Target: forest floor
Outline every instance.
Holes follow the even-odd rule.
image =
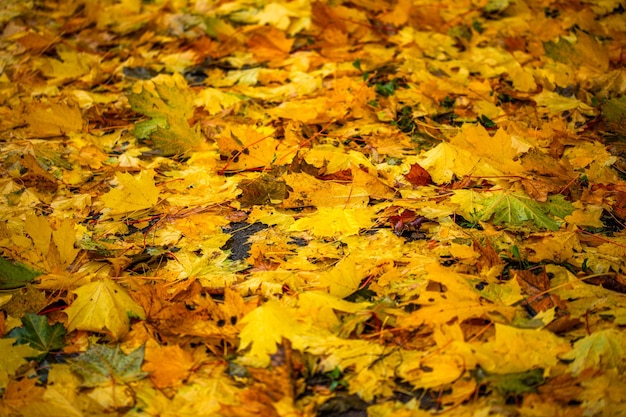
[[[0,416],[346,416],[626,416],[626,70],[626,7],[624,1],[488,0],[294,1],[123,0],[0,0],[0,310]]]

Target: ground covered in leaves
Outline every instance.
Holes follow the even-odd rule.
[[[626,416],[626,275],[626,97],[626,18],[624,1],[488,0],[307,1],[111,0],[1,0],[0,5],[0,189],[0,414],[8,416],[353,416]]]

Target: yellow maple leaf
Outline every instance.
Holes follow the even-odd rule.
[[[568,216],[564,218],[568,224],[572,224],[578,226],[587,226],[599,228],[603,227],[604,225],[600,218],[603,213],[603,207],[594,205],[585,205],[581,202],[575,202],[571,204],[577,209]]]
[[[533,96],[533,99],[539,107],[543,107],[552,112],[557,113],[575,109],[586,115],[592,116],[595,112],[594,108],[574,97],[566,97],[561,95],[556,92],[544,90],[540,93]]]
[[[516,160],[518,155],[528,149],[520,143],[514,141],[508,133],[502,129],[498,129],[492,137],[482,125],[464,124],[460,132],[450,140],[450,143],[469,152],[473,155],[479,157],[482,163],[487,163],[503,173],[507,175],[515,174],[523,172],[521,162]]]
[[[285,59],[288,55],[294,42],[294,38],[289,38],[285,33],[271,26],[262,26],[253,32],[247,42],[248,47],[258,61],[269,61],[271,62]]]
[[[10,412],[6,409],[19,410],[19,415],[25,417],[36,416],[24,410],[32,404],[41,404],[45,393],[45,389],[37,384],[36,378],[23,378],[23,379],[11,381],[3,392],[2,400],[0,400],[0,414],[8,416],[15,415],[14,412]],[[45,415],[51,415],[46,413]]]
[[[333,207],[340,206],[344,208],[353,208],[366,206],[369,201],[369,194],[364,188],[351,184],[345,185],[329,181],[322,181],[310,175],[302,173],[287,174],[282,177],[291,189],[287,198],[282,201],[281,206],[284,208],[297,208],[310,206],[321,207]]]
[[[343,259],[330,269],[320,274],[316,273],[318,276],[318,285],[327,290],[329,294],[338,298],[344,298],[355,292],[358,289],[361,282],[366,276],[368,272],[365,268],[358,268],[353,257],[350,256]]]
[[[424,358],[420,358],[421,354],[414,354],[414,351],[407,354],[414,357],[404,359],[398,369],[399,376],[408,382],[416,386],[427,388],[438,387],[452,382],[460,377],[465,369],[466,365],[463,358],[459,355],[438,355],[440,354],[429,355]]]
[[[116,176],[119,186],[111,190],[101,197],[106,208],[110,209],[109,214],[114,214],[131,213],[137,211],[151,208],[158,202],[159,190],[154,183],[154,171],[150,170],[146,170],[141,172],[138,176],[134,176],[128,173],[118,173]]]
[[[540,262],[546,260],[553,260],[560,263],[572,262],[576,253],[582,252],[582,248],[578,233],[574,231],[568,232],[564,232],[557,233],[539,233],[528,237],[521,247],[526,258],[531,262]]]
[[[275,162],[279,161],[283,164],[291,162],[295,153],[295,148],[287,146],[274,138],[274,129],[269,127],[257,128],[250,125],[235,125],[230,127],[222,134],[216,138],[219,149],[221,154],[228,157],[227,164],[221,169],[231,171],[245,170],[270,166]]]
[[[187,350],[183,350],[179,345],[164,346],[160,346],[155,343],[146,345],[145,356],[145,361],[142,367],[143,370],[150,373],[150,378],[155,385],[161,389],[180,385],[184,379],[188,376],[191,370],[196,364],[191,352]]]
[[[482,368],[489,372],[503,374],[528,371],[534,368],[549,368],[555,366],[559,361],[559,357],[572,349],[568,341],[547,330],[541,329],[522,329],[497,323],[495,327],[496,333],[495,340],[488,342],[481,346],[475,346],[478,362]]]
[[[162,197],[172,205],[182,207],[192,207],[205,206],[222,203],[229,200],[234,200],[241,192],[237,187],[238,181],[230,177],[219,176],[215,175],[207,175],[207,171],[211,171],[213,167],[197,162],[192,164],[185,170],[169,172],[169,176],[177,180],[168,182],[162,186]],[[187,192],[193,188],[193,193]]]
[[[47,256],[49,250],[52,232],[52,229],[46,218],[42,216],[37,216],[34,214],[27,214],[24,228],[25,232],[29,235],[37,251],[40,255]]]
[[[310,216],[299,219],[289,227],[289,231],[306,231],[316,236],[323,237],[329,237],[346,236],[358,234],[361,229],[366,229],[372,226],[372,218],[374,214],[372,210],[367,208],[356,208],[330,207],[320,207],[317,212]]]
[[[323,329],[316,329],[308,334],[297,333],[291,340],[294,348],[308,351],[323,358],[321,362],[322,369],[331,370],[338,368],[342,370],[348,369],[352,372],[346,376],[349,392],[358,395],[366,401],[371,401],[376,395],[384,396],[392,394],[394,373],[388,370],[397,368],[404,361],[409,361],[415,357],[407,358],[408,351],[401,350],[363,340],[343,339],[329,333]]]
[[[80,417],[84,415],[81,411],[79,388],[83,379],[71,370],[69,364],[51,364],[49,370],[48,385],[44,394],[44,401],[35,407],[29,404],[28,409],[34,408],[33,415],[65,416],[72,417]]]
[[[74,132],[78,132],[82,130],[84,124],[80,109],[75,105],[70,105],[66,103],[52,103],[34,102],[29,105],[25,114],[24,118],[29,125],[29,133],[33,136],[42,138],[65,135]]]
[[[626,342],[626,338],[623,333],[617,329],[610,328],[597,331],[575,342],[572,350],[563,355],[563,359],[572,361],[569,366],[570,370],[574,375],[578,375],[583,371],[588,368],[609,370],[612,369],[617,369],[622,372],[626,369],[626,352],[624,348]]]
[[[481,295],[474,291],[471,281],[471,276],[460,274],[445,268],[437,263],[428,263],[424,268],[428,274],[428,279],[441,284],[446,288],[446,292],[424,290],[420,291],[418,301],[420,305],[420,309],[398,319],[398,326],[403,327],[417,327],[424,324],[441,324],[456,319],[461,322],[469,318],[476,318],[486,316],[493,312],[497,312],[503,316],[511,318],[515,312],[515,308],[494,304],[481,303]]]
[[[458,147],[446,142],[443,142],[432,149],[423,154],[423,158],[419,163],[421,167],[427,170],[435,184],[440,184],[450,182],[455,176],[460,178],[466,175],[502,175],[499,171],[480,163],[480,158],[469,151]]]
[[[44,216],[38,216],[32,213],[27,215],[24,230],[32,240],[34,248],[40,260],[51,270],[64,270],[72,263],[79,251],[74,245],[76,240],[75,228],[71,221],[67,220],[63,220],[57,226],[55,231]]]
[[[311,99],[292,101],[285,101],[276,107],[270,110],[272,115],[281,118],[304,122],[305,123],[313,123],[317,120],[326,103],[325,99],[320,97]]]
[[[56,47],[56,53],[59,59],[42,57],[37,63],[42,73],[49,78],[54,78],[57,83],[64,81],[71,78],[76,78],[89,73],[91,67],[97,64],[99,60],[98,56],[76,51],[78,50],[62,43],[58,43]]]
[[[310,18],[311,10],[310,2],[306,0],[298,0],[284,3],[269,3],[255,15],[259,25],[269,24],[274,27],[281,30],[286,30],[291,26],[288,34],[292,35],[308,26],[308,22]],[[292,23],[292,19],[298,23]]]
[[[341,323],[334,311],[339,311],[352,313],[356,313],[366,308],[372,304],[368,302],[356,303],[349,302],[325,292],[319,291],[306,291],[298,294],[298,309],[305,312],[315,319],[315,324],[334,331]]]
[[[211,115],[215,115],[223,110],[231,107],[240,102],[242,100],[237,95],[219,90],[215,88],[207,88],[199,92],[199,93],[194,102],[195,106],[203,106]]]
[[[245,362],[256,367],[264,367],[270,364],[270,355],[276,352],[277,346],[281,342],[283,338],[290,338],[293,334],[301,333],[307,328],[296,320],[287,307],[277,301],[271,300],[261,306],[248,313],[241,321],[244,327],[240,333],[240,338],[241,342],[239,348],[240,351],[250,348],[245,357]]]
[[[200,371],[193,374],[191,383],[183,385],[171,394],[155,388],[152,384],[141,384],[132,387],[137,395],[137,407],[142,410],[141,414],[148,416],[164,416],[191,417],[219,415],[223,404],[238,404],[238,393],[240,389],[239,383],[226,372],[226,365],[206,366]]]
[[[36,357],[42,353],[30,347],[30,345],[24,344],[13,345],[16,339],[4,338],[0,340],[0,352],[3,352],[0,356],[0,388],[5,389],[9,381],[9,377],[13,376],[19,367],[28,363],[26,358],[31,357]]]
[[[68,331],[79,330],[84,330],[102,333],[109,333],[116,339],[120,339],[128,333],[130,321],[130,317],[145,319],[145,313],[142,307],[133,300],[124,289],[109,278],[105,278],[98,281],[92,282],[72,291],[77,297],[65,311],[68,316],[68,322],[67,327]]]
[[[63,268],[67,268],[73,261],[80,250],[74,246],[76,239],[76,235],[74,225],[68,220],[63,220],[57,228],[57,229],[52,232],[52,238],[59,255],[60,266]]]

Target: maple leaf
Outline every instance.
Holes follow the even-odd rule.
[[[252,126],[243,125],[241,126],[233,126],[217,138],[217,142],[222,155],[229,157],[223,170],[245,170],[253,168],[268,167],[272,165],[277,159],[277,148],[280,143],[273,138],[274,131],[270,127],[259,129]]]
[[[611,128],[624,133],[626,122],[626,97],[617,97],[605,100],[602,104],[602,116],[608,123]]]
[[[282,60],[288,55],[294,42],[294,39],[287,38],[285,33],[271,26],[262,26],[253,33],[248,40],[247,44],[257,60],[263,61],[267,60],[269,61]]]
[[[604,329],[593,333],[575,342],[573,349],[562,356],[563,359],[572,360],[569,366],[574,375],[578,375],[588,368],[609,370],[614,368],[621,372],[626,371],[626,355],[624,351],[626,340],[623,333],[615,329]]]
[[[75,247],[76,237],[76,233],[74,225],[68,220],[63,220],[52,233],[53,243],[59,258],[58,262],[59,266],[63,269],[67,268],[74,260],[80,251],[81,250]]]
[[[76,78],[88,73],[90,71],[90,67],[98,62],[97,56],[80,52],[76,49],[64,44],[57,44],[55,50],[59,59],[53,58],[41,58],[38,64],[44,76],[56,79],[56,82],[61,83],[65,81],[69,78]]]
[[[80,389],[80,376],[72,372],[68,364],[50,364],[48,368],[47,380],[48,384],[45,388],[39,384],[35,387],[29,388],[28,394],[24,399],[26,403],[20,409],[23,416],[39,416],[62,417],[80,417],[84,415],[83,411],[85,411],[80,402],[81,400],[79,393]],[[39,382],[37,378],[26,378],[21,381],[31,381],[35,383]],[[37,388],[40,390],[38,398],[36,396],[37,392]]]
[[[418,164],[412,164],[409,172],[403,176],[412,184],[414,188],[427,185],[432,182],[430,174],[423,168]]]
[[[501,172],[511,175],[523,172],[521,164],[517,159],[518,155],[528,150],[528,147],[515,140],[502,128],[498,129],[492,137],[482,125],[476,125],[464,124],[459,133],[450,140],[451,144],[468,151],[474,156],[480,158],[480,163],[490,165]]]
[[[75,232],[75,227],[72,221],[65,219],[57,223],[56,228],[52,228],[47,218],[43,216],[38,216],[32,213],[27,213],[24,227],[24,231],[28,234],[36,252],[33,256],[40,259],[40,263],[46,266],[46,269],[55,272],[66,270],[68,266],[72,263],[79,251],[75,246],[76,239]]]
[[[542,92],[534,96],[533,99],[539,107],[544,107],[552,112],[561,112],[571,110],[580,110],[583,114],[592,115],[596,112],[591,106],[581,101],[574,97],[565,97],[555,92],[547,91],[542,91]]]
[[[130,318],[145,319],[145,313],[142,307],[133,300],[125,290],[109,278],[92,282],[72,291],[77,297],[65,311],[68,316],[67,328],[69,332],[75,329],[109,333],[116,339],[120,339],[128,333]]]
[[[442,142],[432,149],[424,153],[419,165],[430,174],[434,183],[439,184],[450,182],[454,176],[461,178],[467,175],[474,175],[495,176],[503,174],[490,165],[482,163],[479,156],[473,154],[469,151],[446,142]]]
[[[52,232],[52,228],[44,216],[37,216],[33,214],[29,214],[26,218],[24,229],[29,236],[38,252],[44,257],[48,255],[49,251]]]
[[[346,208],[364,207],[369,201],[369,193],[364,189],[351,184],[347,185],[338,184],[334,182],[320,180],[310,175],[302,173],[292,174],[282,176],[290,189],[288,197],[283,200],[281,206],[285,208],[298,208],[310,206],[321,208],[340,206]]]
[[[487,381],[491,382],[503,395],[517,395],[529,392],[534,392],[538,386],[545,383],[544,370],[540,368],[524,372],[504,374],[490,374],[479,368],[471,373],[476,378],[478,383],[483,383]]]
[[[240,340],[239,351],[243,351],[249,348],[245,358],[245,362],[256,367],[264,367],[270,364],[270,355],[276,352],[283,338],[289,339],[296,334],[308,334],[306,325],[300,322],[292,314],[285,314],[285,310],[286,306],[277,301],[271,300],[249,312],[241,321],[244,326],[240,333]]]
[[[6,388],[9,381],[9,377],[12,377],[20,367],[28,363],[27,358],[33,358],[38,356],[42,353],[25,344],[15,344],[16,339],[8,338],[2,338],[0,341],[0,351],[3,353],[0,356],[0,388]]]
[[[145,372],[141,371],[141,367],[144,357],[144,348],[141,347],[126,355],[121,349],[119,345],[112,347],[92,343],[86,351],[77,357],[70,360],[70,365],[73,370],[83,377],[82,387],[97,387],[101,385],[107,385],[113,382],[119,384],[124,384],[140,380],[149,375]]]
[[[239,405],[238,393],[241,391],[240,386],[228,373],[227,365],[221,363],[216,365],[204,367],[192,375],[189,384],[182,385],[171,395],[166,395],[164,391],[151,386],[144,385],[134,388],[137,393],[137,406],[138,412],[132,411],[127,414],[130,416],[138,417],[147,415],[158,416],[196,417],[200,415],[218,415],[222,404],[229,405]]]
[[[566,201],[562,195],[554,196],[549,197],[548,201],[543,203],[535,200],[523,194],[507,193],[498,193],[479,202],[484,208],[473,215],[474,219],[478,221],[487,221],[489,220],[498,225],[506,225],[519,226],[531,221],[538,227],[555,231],[559,229],[560,225],[555,219],[549,216],[549,213],[562,218],[572,213],[574,209],[570,202]]]
[[[317,236],[330,237],[342,235],[346,236],[358,234],[360,230],[371,227],[373,214],[372,211],[365,208],[353,208],[347,209],[340,207],[320,207],[316,213],[310,216],[299,219],[289,227],[289,231],[307,231]]]
[[[162,74],[151,80],[137,82],[127,96],[132,109],[150,117],[151,119],[137,124],[135,128],[135,134],[138,138],[143,139],[150,137],[154,143],[154,147],[166,155],[182,154],[200,147],[204,140],[197,128],[191,127],[188,121],[193,117],[194,105],[194,96],[189,90],[183,76],[176,72],[173,76]]]
[[[2,414],[8,416],[15,415],[15,411],[18,410],[21,416],[29,416],[29,408],[34,404],[39,404],[43,403],[43,398],[45,394],[45,390],[42,386],[37,386],[37,378],[24,378],[18,381],[11,381],[4,391],[2,400],[0,402],[0,412],[5,412]]]
[[[353,256],[348,256],[340,261],[329,270],[318,274],[318,283],[320,287],[327,288],[329,294],[339,298],[344,298],[355,292],[358,289],[361,282],[366,276],[367,271],[363,268],[358,268]]]
[[[199,107],[203,107],[212,115],[218,114],[221,111],[232,107],[242,100],[240,96],[230,93],[224,92],[218,89],[212,88],[207,88],[199,92],[199,93],[194,102],[195,105]]]
[[[132,213],[138,211],[151,208],[158,202],[159,190],[155,185],[153,180],[154,172],[150,170],[145,170],[135,177],[128,173],[119,173],[115,176],[120,186],[111,190],[102,196],[101,198],[104,203],[106,208],[110,209],[110,214]]]
[[[21,319],[23,327],[18,327],[13,329],[8,336],[17,339],[15,343],[22,344],[29,344],[32,348],[42,352],[44,355],[52,351],[58,350],[64,347],[65,343],[63,339],[66,333],[65,329],[61,323],[57,323],[52,326],[49,325],[45,316],[40,316],[32,313],[28,313]]]
[[[29,125],[29,131],[31,135],[41,137],[50,137],[59,136],[82,131],[84,121],[83,121],[80,109],[75,105],[70,105],[63,103],[41,103],[33,102],[24,117]]]
[[[196,363],[191,352],[184,350],[177,344],[172,346],[146,346],[146,351],[145,362],[142,367],[143,370],[150,374],[150,378],[157,387],[161,389],[178,385],[187,377]]]
[[[497,323],[495,325],[496,335],[495,339],[477,348],[477,359],[482,368],[491,373],[505,374],[529,371],[535,368],[548,368],[556,365],[560,357],[570,351],[571,347],[567,341],[544,329],[521,329]]]
[[[418,301],[420,308],[409,315],[398,318],[398,327],[418,327],[425,324],[438,325],[456,319],[460,321],[488,315],[493,312],[497,312],[506,317],[511,317],[514,311],[512,307],[493,304],[482,304],[475,288],[470,286],[472,280],[467,278],[460,274],[449,270],[435,263],[429,263],[424,268],[428,274],[428,278],[443,285],[447,290],[443,292],[424,290],[420,291]],[[505,294],[507,290],[502,290]]]
[[[4,290],[18,288],[23,286],[27,283],[32,281],[35,278],[41,275],[42,273],[18,262],[12,262],[0,256],[0,290]]]

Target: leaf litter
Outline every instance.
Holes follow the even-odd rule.
[[[484,1],[311,2],[307,0],[255,2],[49,0],[42,2],[5,2],[2,15],[0,91],[1,137],[0,270],[0,414],[10,416],[198,416],[312,416],[621,415],[626,413],[625,292],[626,151],[624,137],[626,74],[624,70],[624,2]]]

